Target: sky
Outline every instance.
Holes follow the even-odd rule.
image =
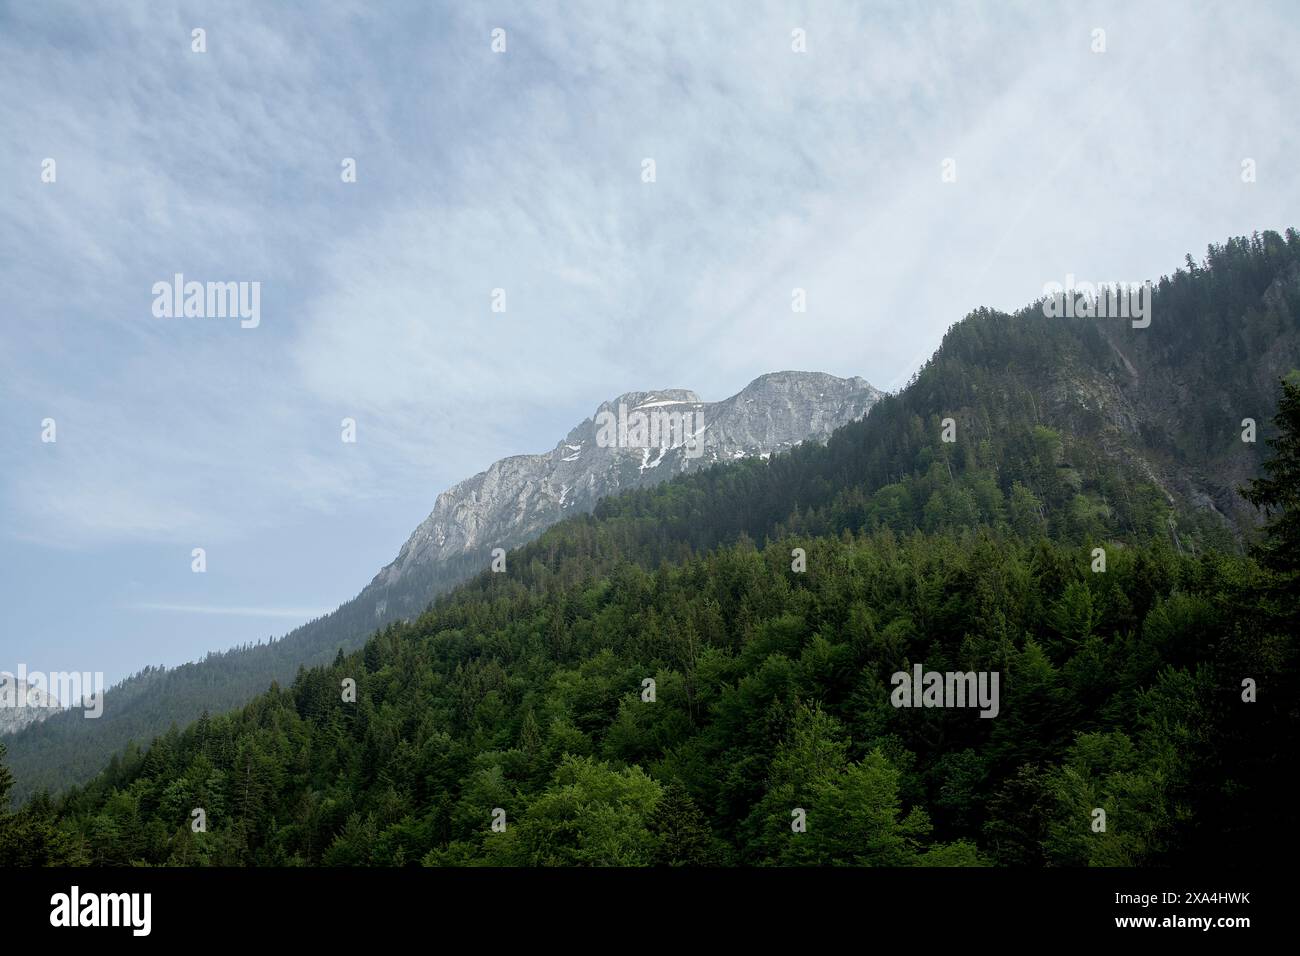
[[[1012,310],[1039,298],[1047,282],[1155,280],[1229,236],[1299,225],[1300,8],[1293,3],[941,3],[579,2],[81,3],[0,1],[0,670],[102,671],[111,683],[147,665],[175,665],[213,650],[280,635],[359,592],[432,508],[437,493],[505,455],[545,451],[605,400],[635,389],[684,387],[717,401],[769,370],[821,370],[898,390],[933,352],[946,329],[978,306]],[[157,317],[154,287],[179,273],[188,281],[259,283],[257,327],[235,318]],[[805,289],[807,312],[791,311],[793,289]],[[356,421],[356,442],[341,441],[343,418]],[[205,549],[206,573],[192,572],[193,549]]]

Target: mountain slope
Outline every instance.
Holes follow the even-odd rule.
[[[883,394],[860,378],[841,379],[821,373],[780,372],[761,376],[732,398],[711,404],[686,389],[628,393],[601,405],[593,416],[577,426],[548,454],[506,458],[438,496],[433,512],[410,536],[395,561],[382,570],[357,600],[374,603],[376,623],[419,614],[445,576],[445,567],[472,564],[476,570],[486,566],[492,548],[516,548],[565,516],[591,511],[600,499],[627,489],[652,486],[668,478],[722,462],[771,456],[809,439],[823,441],[838,427],[863,417]],[[617,420],[622,406],[626,418],[637,411],[669,411],[697,415],[702,445],[695,455],[682,439],[655,447],[603,445],[597,422],[604,413]]]
[[[289,683],[299,667],[327,663],[338,651],[359,648],[376,627],[420,613],[434,597],[487,566],[491,548],[515,548],[565,516],[590,511],[601,497],[629,488],[644,487],[721,462],[768,456],[809,440],[822,441],[838,427],[865,415],[882,394],[862,379],[791,371],[762,375],[735,396],[719,402],[701,402],[695,393],[680,389],[627,393],[603,404],[546,454],[509,457],[439,495],[432,513],[409,538],[396,557],[356,598],[274,642],[240,647],[174,669],[148,668],[106,692],[103,717],[88,722],[76,712],[60,714],[7,740],[19,799],[41,788],[57,789],[86,779],[132,739],[144,744],[171,726],[239,706],[274,682]],[[597,422],[604,411],[618,417],[620,404],[628,413],[689,410],[701,430],[699,450],[685,448],[684,436],[667,430],[653,448],[623,441],[603,448]]]
[[[257,698],[240,712],[197,723],[113,764],[82,793],[28,809],[22,825],[59,833],[62,859],[107,863],[546,864],[748,863],[913,865],[1242,865],[1241,847],[1295,835],[1297,810],[1275,775],[1296,734],[1295,586],[1236,552],[1257,530],[1232,490],[1233,470],[1254,473],[1261,452],[1240,440],[1240,419],[1255,410],[1265,435],[1277,401],[1265,377],[1300,364],[1300,237],[1290,231],[1213,249],[1208,265],[1161,281],[1152,329],[1123,332],[1098,321],[1049,322],[1036,307],[1011,316],[982,311],[957,324],[909,387],[819,445],[692,474],[602,500],[592,515],[565,520],[511,555],[507,574],[480,573],[412,623],[385,627],[360,651]],[[891,674],[914,666],[1000,673],[1004,691],[997,720],[954,708],[891,707]],[[1259,321],[1272,332],[1267,358],[1230,359]],[[206,835],[187,828],[190,806],[220,807]],[[1154,403],[1143,382],[1162,378],[1185,387]],[[807,812],[808,832],[791,839],[791,807]],[[489,825],[498,806],[511,822],[500,834]],[[357,681],[355,704],[338,693],[345,678]],[[1097,545],[1110,556],[1104,574],[1092,565]],[[1096,808],[1110,816],[1105,832],[1090,827]],[[1200,361],[1208,343],[1222,349],[1214,365]],[[1242,693],[1244,674],[1261,689],[1257,700]],[[806,549],[806,570],[790,565],[795,547]],[[699,835],[688,848],[670,839],[684,830]]]

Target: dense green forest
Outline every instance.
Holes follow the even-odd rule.
[[[632,494],[605,500],[598,514],[635,516],[660,526],[635,559],[646,565],[734,541],[742,531],[758,541],[789,533],[820,534],[887,526],[900,533],[993,524],[1017,535],[1167,537],[1176,550],[1212,546],[1239,553],[1253,532],[1255,511],[1237,495],[1237,487],[1258,472],[1260,445],[1237,441],[1240,420],[1250,415],[1265,429],[1276,402],[1274,382],[1300,362],[1300,236],[1290,230],[1231,240],[1156,284],[1151,327],[1140,330],[1113,319],[1047,320],[1037,303],[1012,316],[981,309],[952,327],[935,354],[905,389],[877,404],[866,419],[840,430],[826,447],[812,444],[772,460],[724,465],[676,484],[671,492]],[[356,600],[274,642],[234,649],[172,670],[149,668],[108,692],[104,716],[90,723],[73,713],[56,715],[8,739],[17,800],[84,782],[131,741],[144,744],[171,726],[241,706],[275,681],[288,685],[299,666],[327,665],[338,649],[358,650],[377,626],[371,601]],[[384,596],[390,617],[413,618],[428,602],[487,563],[485,555],[433,568]],[[940,422],[950,416],[956,424],[956,443],[939,441]]]
[[[599,863],[1135,864],[1240,860],[1241,845],[1270,832],[1295,832],[1296,807],[1274,775],[1296,733],[1294,631],[1277,574],[1239,557],[1177,555],[1165,544],[1110,549],[1105,573],[1090,571],[1090,550],[1043,540],[1031,545],[985,530],[899,537],[891,531],[773,542],[761,551],[747,541],[651,572],[623,560],[590,525],[565,526],[522,554],[510,580],[484,579],[409,626],[392,626],[331,667],[304,671],[289,689],[275,688],[240,712],[205,719],[116,760],[94,784],[57,802],[37,799],[10,823],[9,862],[334,864]],[[889,704],[888,675],[920,661],[928,668],[1001,671],[1006,691],[998,718],[986,721],[967,709],[902,710]],[[791,810],[807,810],[807,833],[790,832]],[[210,831],[191,832],[191,812],[204,807]],[[807,572],[790,570],[794,547],[807,548]],[[1258,684],[1258,702],[1242,702],[1243,677]],[[1094,807],[1107,811],[1106,833],[1090,830]],[[357,680],[356,704],[342,701],[343,679]],[[498,806],[509,820],[502,834],[489,827]],[[655,701],[642,699],[646,677],[655,680]]]
[[[1296,591],[1300,385],[1275,386],[1298,356],[1300,237],[1293,231],[1234,241],[1159,284],[1151,330],[1045,320],[1036,307],[1011,316],[981,310],[955,326],[909,386],[830,439],[763,462],[731,464],[602,502],[595,515],[566,521],[508,557],[506,574],[482,573],[411,623],[396,623],[231,713],[211,715],[122,753],[91,783],[0,817],[0,862],[124,864],[644,864],[1101,865],[1242,862],[1242,847],[1296,833],[1296,808],[1274,776],[1296,740]],[[890,676],[920,663],[929,671],[998,671],[1003,695],[994,720],[966,708],[901,709],[891,705]],[[1260,474],[1260,450],[1240,441],[1240,420],[1252,414],[1271,441],[1272,461],[1242,499],[1235,485]],[[1255,549],[1254,508],[1272,521]],[[1158,401],[1160,383],[1191,391]],[[942,441],[943,418],[953,419],[956,441]],[[0,770],[0,807],[12,781]]]

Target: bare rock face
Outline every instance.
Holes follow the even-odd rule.
[[[0,672],[0,736],[14,734],[28,726],[40,722],[61,709],[59,701],[45,690],[20,680],[14,675],[7,672]]]
[[[360,598],[372,597],[378,620],[409,614],[414,608],[389,606],[391,597],[401,598],[418,579],[427,579],[432,568],[483,554],[493,548],[511,549],[536,537],[549,526],[570,515],[590,512],[600,498],[628,489],[656,484],[673,476],[724,461],[768,456],[808,440],[824,440],[837,428],[866,414],[883,394],[860,377],[842,378],[823,373],[777,372],[761,376],[736,395],[718,402],[703,402],[695,392],[682,389],[630,392],[599,405],[592,417],[577,425],[548,453],[507,457],[439,495],[433,510],[408,539],[393,562],[382,570]]]

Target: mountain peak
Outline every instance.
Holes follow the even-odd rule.
[[[694,390],[675,388],[630,391],[601,403],[591,417],[578,424],[548,453],[505,457],[438,496],[433,511],[404,544],[396,559],[381,571],[357,600],[371,602],[378,621],[414,615],[423,609],[439,587],[453,581],[443,572],[455,565],[457,581],[482,568],[491,549],[519,547],[564,517],[592,511],[598,499],[627,489],[655,484],[672,476],[723,461],[767,456],[811,439],[824,440],[839,426],[862,417],[882,394],[859,377],[845,379],[819,372],[782,371],[759,376],[737,394],[717,402],[704,402]],[[655,411],[673,416],[661,429]]]
[[[766,373],[758,376],[743,389],[742,393],[755,389],[770,387],[812,386],[823,385],[841,386],[846,385],[864,390],[873,388],[866,380],[858,376],[843,378],[822,372],[786,370]]]
[[[597,409],[597,415],[602,411],[617,411],[619,405],[624,405],[629,409],[674,404],[690,404],[702,402],[698,394],[691,390],[679,388],[670,388],[648,391],[633,391],[624,393],[616,398],[601,403]]]

